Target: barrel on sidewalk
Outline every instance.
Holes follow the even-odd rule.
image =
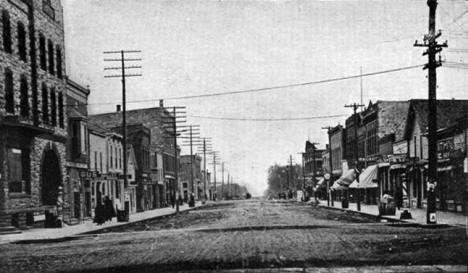
[[[349,200],[347,198],[343,198],[341,202],[342,206],[342,208],[349,208]]]
[[[388,198],[388,199],[387,203],[380,202],[378,206],[380,216],[381,215],[395,215],[396,210],[396,206],[393,198]]]
[[[129,213],[125,213],[127,212],[124,210],[117,209],[117,221],[120,222],[129,222]]]

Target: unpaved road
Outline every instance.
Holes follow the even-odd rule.
[[[286,201],[280,202],[260,200],[221,202],[177,216],[109,232],[81,240],[67,242],[23,245],[19,244],[0,245],[0,272],[166,272],[180,270],[201,270],[214,271],[222,269],[296,267],[294,268],[360,266],[433,265],[467,265],[467,243],[466,232],[464,228],[425,229],[414,227],[396,227],[339,211],[332,211]]]

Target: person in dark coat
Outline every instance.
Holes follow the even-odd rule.
[[[403,206],[403,191],[401,187],[398,187],[395,192],[395,204],[398,210]]]
[[[98,202],[95,208],[94,214],[95,213],[93,221],[95,223],[98,225],[102,225],[105,221],[106,220],[104,214],[104,206],[99,202]]]
[[[179,195],[178,199],[180,207],[182,204],[183,206],[183,199],[181,195]]]
[[[176,202],[175,197],[175,195],[171,194],[170,199],[172,207],[173,209],[174,207]]]
[[[109,198],[108,196],[105,197],[104,206],[104,216],[106,221],[111,221],[113,217],[117,216],[116,215],[112,202]]]

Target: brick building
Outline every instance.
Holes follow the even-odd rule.
[[[354,114],[346,120],[346,141],[347,149],[345,157],[350,168],[358,169],[360,173],[360,183],[351,183],[350,188],[356,189],[353,191],[361,190],[363,194],[360,194],[364,202],[368,204],[375,204],[385,188],[382,185],[394,185],[396,179],[399,179],[401,173],[405,171],[405,166],[400,164],[383,164],[379,166],[383,157],[393,153],[393,141],[402,139],[407,117],[409,101],[378,101],[374,103],[369,102],[367,108],[354,116]],[[357,150],[359,166],[356,166],[356,161],[355,154]],[[357,129],[357,143],[355,137],[355,129]],[[390,182],[385,184],[385,180]],[[406,185],[400,184],[401,187]],[[356,127],[354,123],[356,119]]]
[[[325,149],[318,149],[314,144],[309,141],[306,141],[305,148],[305,153],[303,154],[304,158],[304,177],[306,178],[305,189],[306,193],[309,197],[313,195],[313,189],[316,188],[318,182],[322,179],[324,174],[323,167],[323,156],[326,151]]]
[[[202,176],[201,167],[202,158],[198,155],[192,155],[194,156],[187,155],[183,155],[180,159],[180,187],[182,196],[188,198],[190,193],[194,193],[195,200],[200,200],[198,196],[201,196],[203,192]]]
[[[155,207],[167,206],[171,200],[171,196],[175,195],[178,186],[175,180],[175,176],[176,164],[174,154],[177,151],[177,158],[180,159],[180,147],[174,147],[173,141],[168,132],[165,128],[165,124],[172,119],[172,115],[164,108],[162,100],[159,107],[126,111],[127,124],[140,124],[148,128],[150,136],[149,149],[150,165],[153,158],[163,158],[152,162],[158,166],[153,167],[153,172],[163,173],[164,182],[160,183],[157,176],[152,175],[150,178],[154,187],[153,195],[155,199]],[[112,128],[121,126],[122,120],[122,111],[115,112],[96,115],[91,115],[90,118],[94,123],[106,128]]]
[[[41,1],[25,0],[0,0],[0,143],[0,226],[13,225],[21,228],[33,224],[35,214],[43,214],[45,210],[55,213],[63,206],[68,206],[69,189],[62,186],[66,174],[66,144],[67,129],[64,105],[66,105],[65,84],[64,39],[62,9],[60,0],[45,0]]]

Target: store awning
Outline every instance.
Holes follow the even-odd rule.
[[[336,182],[329,188],[332,190],[344,190],[348,189],[348,187],[341,185]]]
[[[373,181],[377,178],[378,171],[378,167],[377,165],[373,165],[368,167],[360,174],[359,179],[360,181],[359,186],[356,180],[352,181],[354,182],[348,187],[353,188],[377,188],[378,184]]]
[[[334,183],[338,183],[340,185],[345,186],[349,186],[355,178],[355,174],[354,169],[351,169],[343,173],[343,175]]]
[[[322,188],[326,188],[327,183],[325,183],[325,178],[323,178],[319,180],[315,188],[313,189],[316,191]]]

